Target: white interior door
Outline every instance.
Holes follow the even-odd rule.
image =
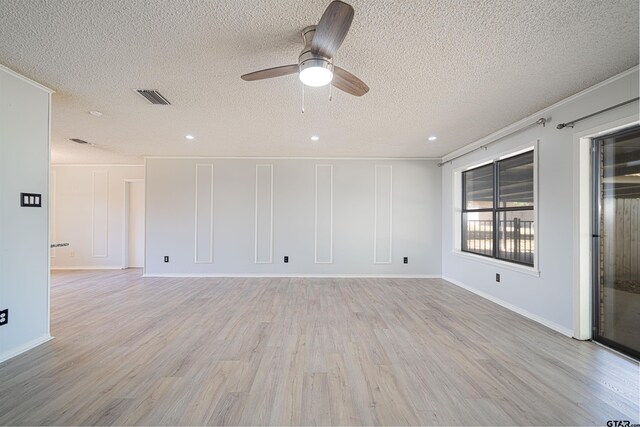
[[[129,189],[128,197],[128,267],[144,267],[144,234],[145,226],[144,221],[145,217],[144,188],[144,182],[128,182]]]

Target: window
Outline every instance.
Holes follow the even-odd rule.
[[[462,238],[461,247],[462,251],[525,265],[534,266],[534,239],[535,235],[534,222],[534,154],[532,149],[524,153],[495,161],[466,171],[462,173]]]

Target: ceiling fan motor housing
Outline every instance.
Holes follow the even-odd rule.
[[[305,27],[302,31],[301,36],[302,34],[304,46],[303,53],[311,48],[311,43],[315,34],[316,29],[316,25],[312,25]]]
[[[325,68],[332,71],[332,61],[329,59],[321,56],[315,55],[311,51],[307,51],[302,53],[299,57],[299,63],[300,71],[310,67],[318,67]]]

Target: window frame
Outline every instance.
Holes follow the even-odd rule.
[[[485,163],[466,169],[462,172],[461,179],[462,187],[461,185],[462,201],[461,217],[460,224],[461,228],[460,233],[461,238],[460,245],[460,250],[463,252],[492,259],[492,258],[497,259],[495,256],[496,248],[495,210],[496,202],[496,173],[495,160],[489,163]],[[465,224],[463,218],[465,213],[469,213],[470,212],[487,212],[492,213],[493,232],[492,233],[492,255],[489,255],[464,249],[464,226]],[[491,208],[467,209],[466,186],[466,173],[472,171],[488,166],[490,164],[492,165],[493,183],[493,207]]]
[[[516,147],[476,161],[471,165],[463,166],[453,170],[453,193],[454,199],[453,212],[454,220],[452,252],[456,255],[467,259],[493,265],[539,277],[539,243],[540,229],[538,217],[538,139],[528,144]],[[533,151],[533,207],[511,207],[499,208],[497,201],[499,191],[497,185],[499,181],[496,164],[501,161],[525,154]],[[534,223],[533,254],[533,264],[506,259],[497,257],[498,247],[498,237],[497,216],[504,212],[522,211],[529,210],[533,212]],[[487,255],[463,249],[464,226],[463,219],[464,212],[484,212],[492,212],[492,216],[494,228],[492,237],[493,241],[493,248],[492,255]],[[494,181],[493,208],[489,209],[466,209],[466,199],[464,177],[464,172],[476,169],[488,164],[493,164]]]
[[[494,161],[494,229],[494,258],[503,261],[522,265],[530,267],[534,266],[535,259],[533,259],[531,263],[522,262],[499,257],[499,244],[495,244],[498,242],[500,230],[499,223],[499,215],[504,212],[532,211],[535,215],[535,196],[533,198],[533,206],[526,206],[499,207],[500,195],[500,163],[506,160],[515,158],[521,156],[532,154],[532,165],[534,169],[532,186],[533,185],[532,191],[535,195],[535,154],[532,150],[518,153],[510,156],[504,157]],[[534,256],[535,254],[535,236],[537,233],[537,222],[534,220]]]

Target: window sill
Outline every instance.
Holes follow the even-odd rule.
[[[540,272],[537,268],[533,267],[529,267],[496,259],[468,253],[457,250],[452,250],[453,254],[458,257],[473,261],[491,265],[500,268],[517,272],[536,277],[540,277]]]

